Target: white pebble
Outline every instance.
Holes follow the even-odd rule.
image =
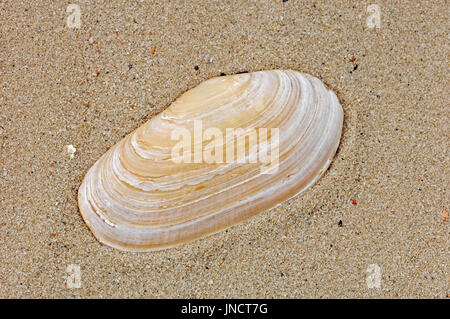
[[[74,153],[76,152],[76,148],[72,145],[66,145],[67,150],[68,154],[69,152],[70,158],[74,158]]]

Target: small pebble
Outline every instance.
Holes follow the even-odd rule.
[[[93,37],[90,37],[89,39],[89,43],[93,44],[94,42],[94,41]]]
[[[449,217],[449,213],[445,210],[443,210],[442,213],[442,215],[444,222],[448,222],[447,221]]]
[[[72,145],[66,145],[67,151],[70,156],[70,158],[74,158],[74,153],[76,152],[76,148]]]

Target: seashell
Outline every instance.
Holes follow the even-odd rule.
[[[335,94],[326,88],[320,80],[309,75],[289,70],[275,70],[239,74],[213,78],[184,93],[164,111],[151,119],[108,150],[88,171],[79,189],[79,207],[85,222],[99,241],[114,248],[130,251],[152,251],[179,245],[217,232],[231,226],[303,192],[315,183],[328,167],[339,145],[343,120],[343,111]]]

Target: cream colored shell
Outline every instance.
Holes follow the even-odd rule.
[[[122,250],[135,251],[151,251],[179,245],[220,231],[274,206],[306,190],[326,171],[339,145],[343,120],[343,111],[334,93],[326,89],[320,80],[309,75],[293,71],[276,70],[240,74],[213,78],[184,93],[164,111],[151,119],[111,148],[89,169],[79,189],[79,207],[84,220],[98,240],[105,244]],[[173,148],[179,141],[172,138],[175,130],[186,129],[194,135],[194,124],[200,121],[203,129],[216,128],[225,133],[227,128],[242,128],[246,132],[258,128],[278,129],[278,141],[271,144],[271,151],[278,151],[278,169],[274,172],[263,171],[268,165],[260,162],[246,163],[227,162],[221,163],[176,163],[172,157]],[[247,160],[258,158],[262,148],[248,149],[244,156]],[[236,141],[224,138],[222,147],[225,153],[227,145]],[[193,143],[192,148],[203,147],[212,141],[202,140],[200,145]]]

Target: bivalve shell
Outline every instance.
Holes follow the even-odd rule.
[[[309,75],[289,70],[274,70],[239,74],[213,78],[184,93],[165,110],[124,138],[103,155],[88,171],[79,189],[79,207],[84,220],[98,240],[107,245],[126,251],[151,251],[179,245],[220,231],[274,206],[306,190],[326,171],[339,145],[343,120],[343,110],[334,93],[326,88],[320,80]]]

